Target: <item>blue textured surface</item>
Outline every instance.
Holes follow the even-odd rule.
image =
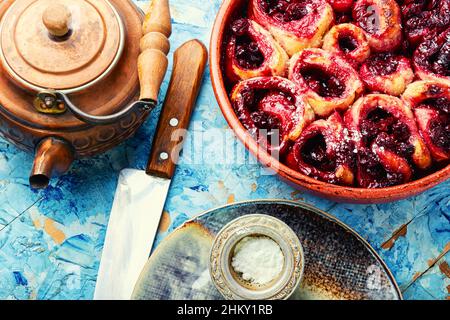
[[[450,261],[450,180],[418,197],[392,204],[368,206],[337,204],[294,190],[275,177],[267,174],[232,135],[226,133],[227,125],[215,100],[209,76],[207,73],[194,114],[186,148],[172,185],[157,243],[183,222],[205,210],[234,201],[263,198],[281,198],[305,201],[331,213],[352,227],[371,243],[390,267],[402,290],[406,299],[448,299],[450,288],[448,265]],[[104,155],[76,162],[68,174],[53,181],[49,189],[37,193],[28,188],[28,176],[33,157],[20,151],[0,138],[0,299],[92,299],[109,213],[111,207],[119,171],[127,167],[141,168],[145,165],[158,115],[155,111],[135,137]],[[171,0],[174,27],[172,49],[191,38],[198,38],[207,44],[214,17],[220,6],[221,0]],[[398,238],[398,229],[408,230]],[[229,154],[240,155],[230,161]],[[393,238],[391,245],[382,245]],[[167,88],[167,78],[162,90]]]

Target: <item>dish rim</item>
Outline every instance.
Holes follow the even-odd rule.
[[[363,243],[381,265],[386,273],[396,292],[399,300],[404,300],[402,292],[395,278],[386,263],[368,241],[364,238],[352,228],[329,213],[305,202],[285,199],[279,199],[274,198],[270,199],[254,199],[235,202],[218,206],[200,213],[187,220],[179,226],[172,230],[168,236],[164,239],[162,241],[150,255],[149,260],[151,259],[151,256],[164,249],[161,247],[179,231],[191,223],[196,223],[197,219],[212,212],[230,207],[249,204],[259,204],[269,203],[274,204],[274,203],[303,208],[332,221],[354,236]],[[146,268],[147,264],[145,265],[136,283],[132,297],[133,297],[138,286],[143,280],[144,272]]]

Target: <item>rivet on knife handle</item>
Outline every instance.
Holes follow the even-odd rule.
[[[191,40],[183,45],[174,52],[174,65],[171,79],[162,110],[153,144],[152,152],[147,167],[147,174],[164,178],[172,179],[178,159],[178,155],[174,152],[182,141],[173,138],[176,131],[182,129],[187,129],[189,122],[199,91],[207,59],[207,52],[205,47],[199,40]]]
[[[171,33],[171,23],[170,10],[168,0],[153,0],[147,13],[143,24],[143,36],[140,43],[141,54],[138,59],[138,69],[141,91],[140,96],[140,100],[153,101],[157,101],[159,90],[166,73],[168,64],[167,55],[170,48],[169,38]]]

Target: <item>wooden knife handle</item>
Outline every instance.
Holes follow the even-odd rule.
[[[152,0],[148,13],[146,14],[142,29],[143,31],[143,36],[140,42],[140,47],[141,53],[138,59],[138,70],[141,90],[140,95],[140,100],[153,101],[157,101],[159,91],[167,70],[168,61],[166,56],[170,49],[170,44],[168,38],[170,37],[172,28],[169,4],[168,0]]]
[[[188,129],[190,119],[199,91],[207,59],[207,51],[204,45],[198,40],[191,40],[184,44],[174,52],[174,62],[172,75],[156,132],[150,157],[147,167],[147,174],[168,179],[172,178],[178,161],[180,148],[183,138],[179,131]]]

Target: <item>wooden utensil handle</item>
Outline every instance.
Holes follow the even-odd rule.
[[[167,71],[168,62],[166,56],[170,49],[170,44],[168,39],[171,33],[171,20],[169,4],[168,0],[152,0],[150,7],[143,24],[143,36],[140,43],[141,54],[138,59],[138,69],[141,91],[140,96],[140,100],[153,101],[157,102],[160,87]]]
[[[183,132],[187,129],[192,112],[194,106],[198,95],[207,59],[207,52],[205,47],[199,40],[191,40],[183,45],[175,51],[173,71],[169,87],[163,107],[153,143],[153,147],[147,167],[147,174],[160,177],[172,179],[179,156],[180,147],[183,140]]]

